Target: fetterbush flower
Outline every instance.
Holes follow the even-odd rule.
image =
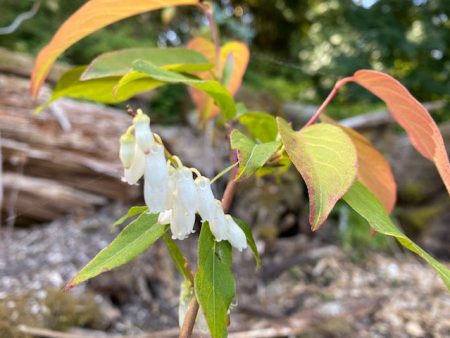
[[[135,129],[135,133],[136,141],[139,146],[146,155],[150,150],[150,146],[154,143],[154,139],[150,127],[150,119],[147,115],[143,113],[141,109],[137,109],[137,114],[133,120],[133,124]]]
[[[209,179],[201,175],[197,170],[184,167],[175,155],[166,161],[164,148],[158,135],[153,136],[150,126],[150,118],[139,109],[133,121],[133,125],[120,139],[120,158],[124,168],[124,175],[123,180],[130,184],[136,184],[140,178],[144,175],[144,196],[145,202],[149,209],[149,213],[158,214],[158,224],[170,224],[172,238],[182,240],[194,232],[195,216],[197,212],[204,222],[208,222],[212,233],[217,241],[227,240],[233,246],[240,251],[247,247],[246,237],[243,231],[230,215],[225,215],[220,201],[216,200],[211,189],[211,183]],[[193,171],[197,174],[197,179],[193,179]],[[175,162],[175,167],[171,165],[171,161]],[[132,133],[134,129],[134,137]]]

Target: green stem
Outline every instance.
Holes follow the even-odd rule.
[[[236,162],[224,169],[213,178],[210,183],[212,184],[213,183],[219,179],[221,177],[227,173],[239,164],[239,162]]]

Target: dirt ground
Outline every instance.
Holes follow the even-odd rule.
[[[231,312],[230,332],[236,337],[450,337],[450,294],[434,271],[413,255],[397,249],[392,253],[369,253],[364,260],[356,261],[335,244],[302,235],[280,238],[270,244],[257,241],[263,258],[263,268],[256,273],[253,259],[249,251],[235,254],[234,261],[239,295]],[[55,304],[61,304],[53,290],[60,290],[73,275],[115,236],[109,226],[127,210],[124,206],[115,205],[106,208],[94,216],[78,221],[67,217],[49,224],[26,229],[17,229],[9,236],[3,237],[0,261],[0,329],[1,337],[33,337],[20,332],[24,326],[81,332],[87,337],[105,337],[98,332],[136,337],[144,333],[177,328],[178,298],[180,281],[163,245],[159,243],[132,263],[116,271],[107,273],[66,293],[57,292],[67,307],[54,309]],[[195,260],[194,237],[180,244],[191,260]],[[92,310],[92,317],[86,318],[86,307]],[[68,318],[67,312],[71,314],[72,321],[61,321]],[[48,302],[51,294],[54,302]]]

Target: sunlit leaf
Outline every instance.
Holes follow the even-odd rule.
[[[156,242],[168,229],[168,225],[161,225],[157,223],[158,215],[144,213],[124,228],[120,234],[106,247],[97,254],[67,285],[66,288],[69,288],[94,277],[102,273],[118,267],[132,260]]]
[[[349,191],[345,194],[344,199],[354,210],[367,220],[371,227],[378,232],[386,235],[395,237],[403,246],[420,256],[436,270],[450,291],[450,270],[436,260],[401,232],[394,224],[389,217],[383,206],[369,190],[364,185],[359,182],[355,182]]]
[[[358,180],[362,182],[382,203],[388,212],[389,213],[393,210],[396,201],[397,189],[396,184],[390,165],[384,157],[372,144],[366,137],[354,130],[340,125],[328,117],[322,115],[321,120],[327,123],[330,123],[339,127],[346,132],[351,139],[356,148],[358,161]]]
[[[133,63],[133,69],[137,71],[148,75],[152,78],[158,81],[175,84],[185,84],[200,90],[206,93],[213,98],[225,116],[230,119],[236,115],[236,109],[233,98],[230,94],[221,84],[216,81],[210,80],[203,80],[181,74],[163,69],[152,64],[147,61],[138,60]]]
[[[276,141],[265,143],[257,143],[238,130],[234,129],[230,136],[232,149],[238,150],[239,166],[239,173],[237,179],[244,177],[248,177],[255,173],[260,168],[264,166],[264,165],[277,150],[281,146],[281,142]]]
[[[267,113],[259,112],[245,112],[239,116],[239,122],[245,126],[255,139],[264,142],[270,142],[275,140],[278,134],[278,130],[277,123],[275,117]]]
[[[59,55],[76,42],[96,31],[108,25],[134,15],[170,6],[197,4],[198,0],[124,0],[120,1],[114,0],[91,0],[86,3],[63,23],[48,45],[41,50],[37,57],[32,75],[31,93],[35,98],[52,65]]]
[[[83,81],[78,80],[86,67],[80,66],[72,69],[63,74],[53,91],[51,96],[44,106],[62,97],[68,97],[88,100],[105,103],[115,103],[124,101],[138,94],[162,86],[162,82],[146,77],[134,81],[119,92],[115,92],[115,86],[119,83],[120,77],[109,77]]]
[[[220,67],[221,71],[227,70],[225,86],[232,95],[236,94],[240,86],[248,64],[250,55],[249,49],[244,43],[237,41],[231,41],[221,47],[220,56]],[[199,73],[198,76],[206,80],[208,79],[221,78],[223,74],[218,74],[219,67],[217,67],[217,61],[215,55],[215,45],[208,40],[200,37],[191,40],[188,44],[188,48],[195,50],[202,54],[212,63],[216,65],[213,74],[210,72]],[[198,110],[203,118],[207,118],[214,117],[220,110],[211,103],[210,99],[203,93],[196,90],[191,90],[191,95]]]
[[[140,59],[151,62],[157,66],[164,66],[168,69],[180,72],[192,72],[209,70],[213,67],[203,55],[190,49],[178,48],[129,48],[102,54],[93,60],[82,75],[81,80],[88,80],[102,77],[117,76],[122,76],[131,71],[133,61]]]
[[[228,311],[236,291],[236,283],[231,268],[232,263],[231,246],[227,241],[216,242],[209,228],[209,224],[207,222],[202,225],[198,245],[198,271],[195,277],[195,292],[197,299],[206,318],[212,338],[222,338],[226,337],[228,318]]]
[[[355,179],[357,172],[357,157],[355,147],[347,134],[338,127],[327,124],[318,124],[307,127],[297,132],[293,131],[287,122],[281,118],[277,118],[281,138],[289,157],[305,181],[309,192],[310,215],[309,219],[313,230],[317,230],[326,219],[337,201],[347,192]]]
[[[398,81],[386,74],[371,70],[360,70],[355,73],[353,77],[354,81],[368,90],[385,102],[390,112],[394,118],[405,130],[415,148],[426,158],[434,162],[443,181],[450,194],[450,164],[442,136],[438,127],[424,106],[412,96],[410,92]]]
[[[246,236],[248,246],[251,249],[255,259],[256,263],[256,267],[258,270],[261,266],[261,258],[258,251],[255,241],[253,237],[252,228],[246,223],[242,220],[237,218],[234,218],[234,219],[244,232]]]

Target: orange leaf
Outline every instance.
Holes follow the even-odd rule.
[[[438,127],[424,106],[414,98],[406,88],[398,81],[386,74],[380,72],[369,70],[360,70],[355,73],[353,77],[354,81],[368,90],[385,102],[390,112],[394,118],[406,131],[414,147],[426,158],[434,162],[443,181],[450,194],[450,165],[443,139]]]
[[[248,65],[250,54],[248,47],[245,44],[238,41],[231,41],[221,47],[220,56],[220,69],[223,70],[228,61],[231,57],[232,72],[226,87],[231,94],[235,95],[239,88]],[[217,115],[219,109],[212,103],[210,98],[202,92],[194,89],[190,91],[193,100],[200,114],[207,118]],[[187,47],[203,54],[212,64],[216,64],[215,55],[215,47],[213,43],[206,39],[199,37],[193,39],[188,43]],[[213,76],[219,76],[217,73],[217,64],[214,70],[214,74],[207,72],[200,73],[199,76],[204,79],[207,80],[213,79]]]
[[[32,76],[31,94],[36,97],[40,88],[46,77],[52,65],[59,55],[72,45],[81,39],[102,28],[108,25],[128,17],[145,12],[170,6],[194,4],[198,3],[198,0],[123,0],[119,1],[115,0],[91,0],[86,3],[63,23],[52,39],[49,44],[42,49],[37,57]]]
[[[395,180],[389,164],[384,157],[371,143],[366,137],[352,129],[340,126],[351,138],[356,149],[359,167],[358,168],[358,178],[380,201],[384,206],[388,213],[392,211],[395,205],[396,199],[396,193],[397,189]]]

